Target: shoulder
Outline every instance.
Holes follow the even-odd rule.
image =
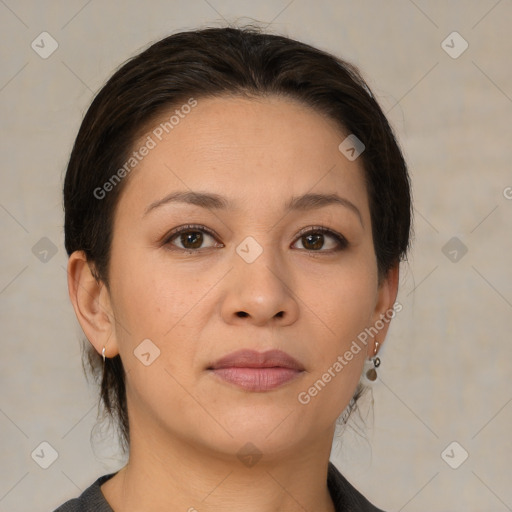
[[[103,494],[100,487],[101,485],[117,473],[111,473],[100,477],[85,490],[84,490],[80,496],[66,502],[57,508],[54,512],[113,512],[112,508],[110,507]]]
[[[328,487],[337,512],[339,511],[362,512],[384,512],[372,504],[358,491],[353,487],[339,471],[333,463],[329,461],[328,472]]]

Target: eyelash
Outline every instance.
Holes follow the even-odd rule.
[[[298,233],[295,243],[301,238],[310,234],[322,234],[330,236],[337,242],[338,246],[337,248],[326,250],[317,250],[299,249],[310,253],[310,254],[314,256],[318,254],[331,254],[346,249],[349,244],[346,238],[342,235],[334,231],[323,226],[314,226],[305,228]],[[210,229],[202,225],[192,225],[188,224],[175,229],[166,235],[162,243],[162,245],[167,247],[172,246],[171,242],[179,235],[189,232],[202,232],[207,234],[217,240],[217,235]],[[175,250],[190,254],[198,253],[204,250],[212,249],[213,247],[194,249],[186,249],[174,246],[168,250]]]

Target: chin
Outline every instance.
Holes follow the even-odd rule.
[[[295,446],[310,435],[314,437],[311,428],[316,429],[319,425],[313,425],[303,416],[298,415],[301,411],[276,402],[272,403],[239,407],[234,406],[224,413],[219,412],[215,416],[225,429],[218,438],[221,443],[227,442],[226,446],[234,444],[237,448],[248,442],[252,443],[265,453],[276,452]],[[227,435],[226,430],[232,437]]]

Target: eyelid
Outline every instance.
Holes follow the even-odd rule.
[[[304,236],[310,233],[319,233],[324,234],[330,236],[335,239],[338,243],[338,247],[334,249],[314,251],[303,249],[312,254],[330,253],[334,252],[339,251],[348,247],[349,243],[346,237],[334,230],[325,226],[321,225],[317,225],[315,226],[310,226],[299,231],[299,232],[294,243],[303,236]]]
[[[209,235],[213,238],[219,243],[222,248],[225,245],[219,242],[218,241],[219,237],[214,231],[207,227],[203,225],[195,224],[184,224],[186,225],[179,226],[170,231],[171,232],[166,233],[162,240],[162,245],[166,245],[170,244],[173,238],[177,235],[191,231],[199,231],[204,232]],[[179,247],[175,249],[190,252],[198,252],[205,249],[211,249],[209,248],[197,249],[193,250],[189,249],[183,249]]]
[[[297,234],[292,244],[293,245],[303,236],[312,233],[319,233],[327,235],[335,239],[338,243],[338,247],[333,249],[313,251],[305,249],[300,249],[312,253],[330,253],[342,250],[348,246],[349,244],[348,240],[341,234],[323,225],[315,225],[302,228]],[[195,224],[187,224],[176,227],[165,235],[162,240],[162,245],[169,245],[174,237],[182,233],[197,231],[203,232],[215,239],[218,245],[215,247],[226,247],[223,243],[219,241],[219,236],[212,230],[203,225]],[[205,250],[212,249],[211,247],[196,249],[185,249],[175,246],[176,250],[183,251],[190,253],[198,253]]]

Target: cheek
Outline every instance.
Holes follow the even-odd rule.
[[[134,356],[134,352],[144,340],[149,339],[157,348],[158,357],[151,366],[166,368],[181,381],[187,381],[193,377],[185,370],[194,366],[198,350],[197,341],[211,313],[209,300],[205,300],[205,295],[223,275],[210,267],[202,271],[186,269],[182,265],[166,262],[164,258],[137,257],[132,253],[130,257],[119,258],[112,276],[112,293],[115,316],[118,324],[116,335],[122,360],[127,370],[136,370],[131,374],[135,384],[142,377],[145,386],[162,387],[162,380],[170,379],[166,373],[140,372],[146,370]],[[153,375],[156,380],[153,384],[146,382],[146,375]]]
[[[353,272],[349,274],[339,273],[336,278],[332,275],[329,285],[317,290],[314,311],[317,315],[312,322],[318,323],[318,330],[310,336],[313,342],[310,350],[311,372],[296,397],[303,415],[314,418],[321,423],[330,424],[336,420],[350,401],[359,382],[367,352],[367,338],[361,335],[370,324],[376,296],[375,292],[376,282],[367,266],[364,272]]]
[[[338,269],[332,271],[322,280],[316,282],[309,280],[309,287],[304,283],[303,289],[305,294],[309,293],[310,297],[308,300],[314,305],[314,310],[324,321],[327,329],[332,338],[338,339],[338,345],[350,337],[355,335],[369,325],[375,306],[378,292],[376,266],[370,257],[359,256],[348,259],[340,265]]]
[[[133,336],[160,337],[172,327],[176,317],[184,315],[190,302],[197,299],[195,296],[196,286],[193,281],[187,280],[177,266],[163,265],[159,261],[150,258],[142,251],[138,254],[134,252],[123,251],[125,255],[114,260],[115,252],[113,256],[112,283],[113,288],[112,292],[116,309],[116,318],[125,323]]]
[[[368,294],[363,296],[359,288],[352,290],[347,286],[341,294],[323,294],[323,306],[326,330],[324,328],[324,336],[316,336],[317,356],[317,362],[314,373],[317,378],[330,369],[338,374],[342,373],[343,377],[336,379],[339,383],[343,380],[346,386],[348,381],[358,380],[366,357],[368,339],[363,336],[366,329],[370,324],[373,303]],[[338,364],[338,369],[332,367],[341,357],[342,369]]]
[[[346,259],[336,272],[331,272],[322,283],[315,278],[316,285],[309,288],[312,308],[316,316],[312,318],[318,325],[317,335],[311,334],[316,344],[311,352],[311,359],[314,363],[311,373],[304,385],[301,403],[309,402],[308,407],[327,421],[335,420],[346,406],[352,396],[359,381],[366,357],[369,340],[365,333],[365,329],[370,327],[377,297],[377,282],[376,261],[371,257],[358,252],[357,256]],[[309,289],[303,285],[303,290]]]

